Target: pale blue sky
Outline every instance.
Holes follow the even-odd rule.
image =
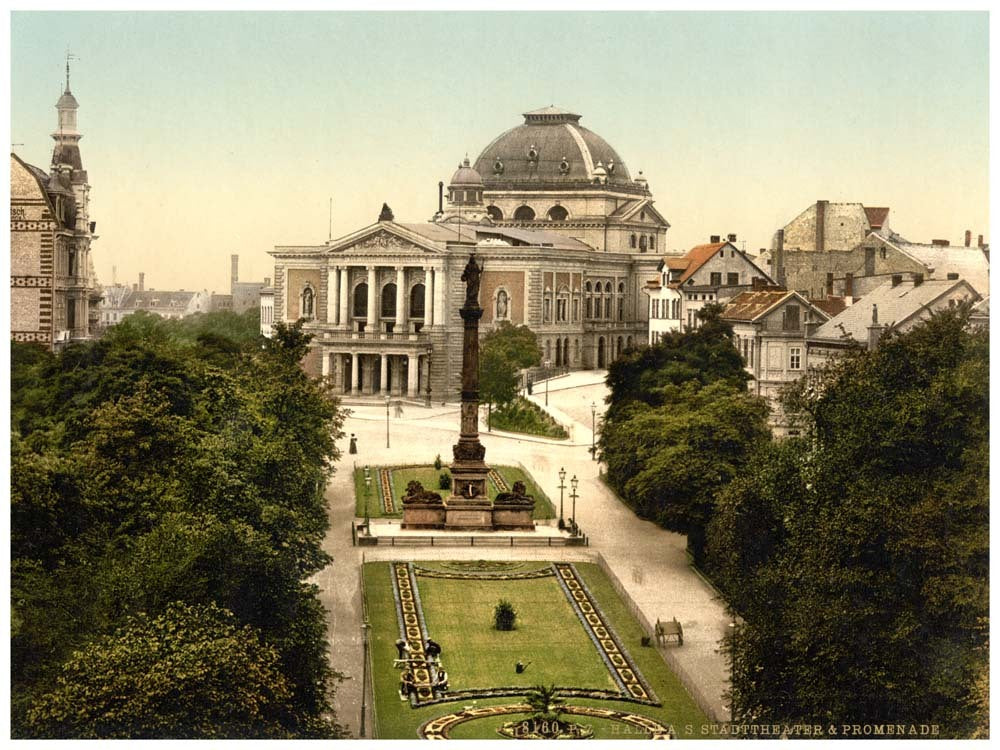
[[[334,198],[334,237],[373,222],[384,200],[401,220],[423,221],[435,211],[437,180],[446,180],[467,151],[473,160],[495,135],[522,122],[521,112],[552,104],[583,114],[582,123],[613,144],[633,174],[643,169],[660,210],[671,223],[667,248],[684,250],[714,234],[736,232],[752,251],[769,243],[772,232],[818,198],[891,206],[891,226],[912,240],[961,239],[965,229],[988,236],[988,18],[986,13],[369,13],[45,13],[14,13],[11,20],[11,137],[18,155],[47,168],[67,45],[80,60],[73,65],[72,89],[80,103],[81,149],[92,187],[92,216],[99,224],[94,259],[101,282],[134,281],[141,269],[151,287],[228,289],[229,253],[241,254],[241,279],[273,275],[267,250],[277,244],[320,243],[327,237],[328,199]]]

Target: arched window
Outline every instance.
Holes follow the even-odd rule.
[[[641,235],[639,239],[639,246],[640,252],[645,252],[647,247],[647,239],[646,235]]]
[[[593,298],[589,294],[586,298],[585,318],[589,319],[593,317]]]
[[[556,205],[549,209],[548,214],[548,219],[551,221],[566,221],[568,217],[568,212],[564,207]]]
[[[558,292],[556,303],[556,322],[568,322],[569,290],[565,287],[561,287]]]
[[[637,237],[634,233],[630,235],[630,248],[635,249],[637,245]]]
[[[551,289],[546,288],[544,292],[543,305],[543,323],[550,323],[552,319],[552,293]]]
[[[368,286],[366,282],[362,282],[356,286],[354,292],[353,317],[358,318],[367,318]]]
[[[489,206],[487,209],[487,213],[492,220],[497,221],[501,221],[504,219],[502,210],[496,206]]]
[[[563,365],[563,358],[562,339],[556,339],[556,354],[555,365],[559,366]]]
[[[396,298],[397,288],[395,283],[389,283],[382,287],[381,298],[381,318],[395,318],[396,314]]]
[[[545,353],[545,358],[548,363],[551,364],[552,354],[552,344],[551,340],[546,340]]]
[[[649,246],[650,250],[655,250],[655,235],[650,235],[649,238]]]
[[[569,339],[564,337],[563,342],[563,363],[565,367],[571,364],[570,360]]]
[[[300,316],[307,319],[311,319],[314,317],[315,301],[315,294],[311,286],[308,285],[304,287],[300,296]]]
[[[533,221],[535,218],[535,212],[530,206],[520,206],[515,211],[513,217],[514,221]]]
[[[423,318],[425,314],[424,301],[425,303],[425,286],[421,283],[414,285],[410,292],[410,318]]]

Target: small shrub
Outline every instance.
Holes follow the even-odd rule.
[[[452,484],[452,480],[451,475],[447,472],[442,472],[439,477],[439,489],[451,489]]]
[[[517,614],[510,602],[506,600],[501,600],[496,606],[494,612],[494,622],[496,630],[507,631],[514,630]]]
[[[433,463],[434,469],[440,471],[443,464],[440,454],[438,454],[435,459]]]

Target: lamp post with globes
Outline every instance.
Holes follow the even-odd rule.
[[[370,521],[369,506],[370,491],[372,478],[371,477],[369,466],[366,465],[364,469],[365,493],[365,519],[364,526],[366,534],[370,533],[369,526]]]
[[[389,409],[391,400],[390,396],[385,396],[386,416],[386,445],[387,449],[390,448],[389,421]]]
[[[592,459],[596,461],[596,402],[591,402],[592,420],[592,448],[591,446]]]
[[[570,495],[573,502],[572,505],[571,527],[573,536],[578,536],[578,527],[575,514],[575,508],[577,496],[578,480],[575,474],[570,481],[572,491]]]
[[[559,487],[560,491],[560,509],[559,516],[558,527],[561,531],[565,526],[563,510],[563,504],[566,472],[563,466],[561,467],[558,473],[560,479],[560,483]]]

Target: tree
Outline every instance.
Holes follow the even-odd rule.
[[[640,516],[652,519],[665,528],[687,535],[689,548],[698,564],[704,564],[704,533],[714,511],[715,493],[743,471],[755,446],[769,439],[766,403],[742,389],[737,390],[723,381],[716,381],[704,388],[691,381],[681,386],[667,385],[659,390],[667,404],[654,408],[636,402],[605,423],[599,442],[607,465],[608,481]]]
[[[517,397],[518,375],[519,370],[537,365],[541,359],[541,349],[538,344],[536,335],[526,326],[515,326],[504,320],[497,328],[490,331],[483,337],[480,348],[479,382],[480,386],[480,398],[488,404],[488,423],[494,405],[503,406],[511,403]]]
[[[968,737],[983,727],[983,678],[987,661],[985,619],[988,615],[988,453],[989,439],[988,334],[968,329],[965,309],[938,313],[909,332],[884,338],[876,352],[851,351],[812,381],[793,388],[787,400],[808,417],[808,436],[765,447],[747,472],[722,491],[709,532],[709,550],[722,588],[743,622],[728,647],[733,665],[735,719],[772,723],[801,721],[870,724],[939,724],[943,736]]]
[[[741,357],[731,342],[732,328],[720,320],[718,306],[708,306],[698,313],[703,325],[695,329],[672,333],[655,345],[628,351],[608,368],[609,404],[598,445],[610,485],[641,516],[655,520],[661,526],[688,535],[688,547],[698,564],[705,564],[705,530],[714,510],[714,494],[742,470],[755,446],[769,438],[766,403],[746,391],[747,378]]]
[[[286,738],[290,736],[282,718],[291,688],[279,669],[277,650],[263,644],[250,626],[238,626],[232,614],[213,605],[192,607],[173,602],[157,617],[143,614],[130,618],[113,635],[101,637],[74,654],[63,667],[54,690],[41,696],[28,713],[29,736],[56,738]]]
[[[548,686],[542,685],[536,685],[525,696],[525,701],[531,708],[536,718],[552,720],[559,718],[563,711],[564,700],[558,697],[557,688],[553,685]]]

